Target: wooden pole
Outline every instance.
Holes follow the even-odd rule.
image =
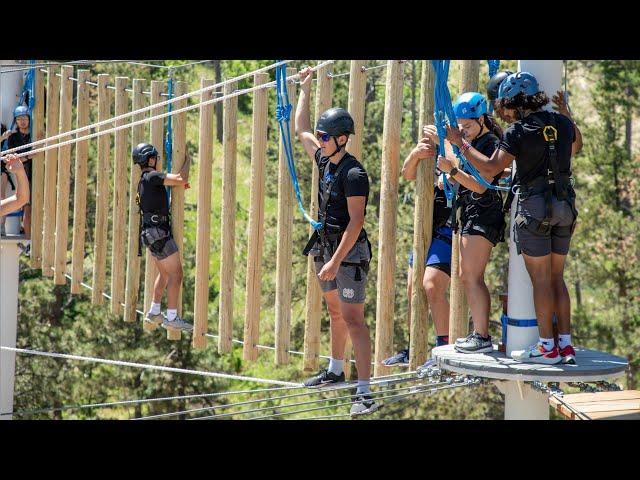
[[[127,179],[128,167],[127,162],[128,128],[115,132],[115,166],[113,174],[113,200],[112,213],[114,221],[112,223],[112,252],[111,275],[111,313],[120,316],[123,312],[125,277],[125,259],[126,245],[125,224],[127,201]],[[121,115],[127,112],[129,100],[126,90],[129,78],[125,77],[115,77],[115,116]],[[123,125],[125,120],[116,121],[116,126]]]
[[[139,208],[136,202],[137,191],[141,170],[138,166],[131,163],[130,151],[128,151],[126,158],[131,165],[130,171],[129,198],[127,269],[125,292],[125,299],[124,322],[132,322],[136,321],[136,311],[138,300],[140,284],[140,257],[138,257],[139,238],[138,234],[140,222]],[[133,111],[145,107],[145,96],[143,92],[145,80],[139,79],[133,79]],[[132,127],[132,148],[144,141],[146,125],[142,124]],[[134,117],[134,122],[143,119],[143,114],[139,114]]]
[[[75,173],[73,211],[72,265],[71,294],[79,294],[83,291],[81,284],[83,280],[84,266],[87,198],[88,156],[88,140],[76,143]],[[89,86],[86,82],[90,79],[89,70],[78,70],[76,120],[77,129],[89,124]],[[82,132],[76,134],[76,138],[81,137]]]
[[[361,160],[363,141],[366,86],[366,81],[367,75],[364,69],[366,62],[362,60],[351,60],[350,73],[348,104],[348,110],[354,120],[354,128],[356,133],[349,138],[347,150],[359,160]],[[351,376],[352,343],[351,338],[348,334],[345,346],[344,359],[344,368],[345,378],[349,379]]]
[[[449,343],[454,343],[457,338],[466,336],[468,332],[468,323],[469,321],[467,300],[465,296],[464,289],[461,278],[459,274],[460,264],[460,233],[453,233],[452,244],[450,303]],[[461,71],[459,92],[478,91],[479,73],[479,60],[463,60],[461,63]],[[457,221],[459,218],[460,210],[458,210]]]
[[[44,190],[45,172],[44,153],[34,154],[32,161],[33,174],[32,181],[32,239],[30,264],[31,268],[41,268],[42,264],[42,242]],[[44,91],[44,74],[40,68],[36,68],[35,89],[35,104],[32,113],[33,124],[31,128],[33,141],[44,139],[44,104],[45,100]]]
[[[307,260],[306,295],[305,324],[303,367],[305,371],[315,371],[319,369],[322,304],[322,292],[317,278],[313,256],[311,254]],[[328,65],[317,70],[317,82],[315,102],[315,113],[314,128],[320,114],[331,107],[332,95],[332,79],[329,75],[332,66]],[[317,218],[318,212],[318,196],[319,172],[316,164],[312,161],[312,174],[309,212],[311,217]],[[309,236],[315,230],[310,225]]]
[[[144,312],[148,312],[153,298],[154,283],[158,273],[157,268],[148,249],[146,249],[145,272],[144,307]],[[164,159],[163,139],[164,125],[164,119],[157,119],[150,122],[150,141],[155,147],[158,152],[157,169],[161,171]],[[165,83],[161,81],[151,81],[151,92],[150,101],[152,105],[162,101],[161,93]],[[159,107],[151,110],[149,116],[155,116],[163,113],[163,108]],[[155,329],[155,325],[150,325],[143,322],[143,330],[150,331]]]
[[[403,65],[400,61],[390,60],[387,65],[382,156],[382,166],[380,204],[380,222],[379,231],[377,301],[375,348],[375,365],[374,376],[387,374],[389,369],[380,363],[392,353],[395,291],[396,231],[397,200],[400,153],[400,132],[402,116],[403,84]]]
[[[181,265],[184,261],[184,254],[183,250],[184,240],[184,205],[185,189],[182,187],[171,188],[171,215],[172,231],[174,238],[179,250]],[[178,173],[182,168],[186,159],[186,112],[173,115],[172,169],[172,173]],[[180,96],[186,93],[186,83],[181,81],[175,83],[174,96]],[[175,330],[167,329],[167,339],[172,340],[181,340],[181,330]],[[179,109],[187,106],[187,99],[177,101],[173,105],[173,109]],[[177,309],[180,316],[182,316],[182,284],[180,290]]]
[[[54,284],[63,286],[66,282],[66,270],[68,243],[69,204],[70,184],[71,145],[59,147],[58,159],[57,200],[55,248],[55,267]],[[73,72],[73,66],[61,66],[60,112],[59,123],[60,132],[70,131],[72,123],[73,84],[71,79]],[[71,137],[62,137],[59,141],[69,140]]]
[[[209,310],[209,273],[210,251],[211,207],[213,146],[214,135],[213,126],[215,108],[213,104],[201,107],[199,129],[199,162],[198,185],[197,220],[196,243],[196,264],[194,298],[194,329],[192,339],[193,348],[200,349],[206,348],[207,337]],[[201,94],[201,103],[214,98],[214,90],[212,90]],[[215,80],[201,79],[201,89],[215,84]]]
[[[434,179],[434,158],[419,161],[416,182],[416,196],[414,214],[414,229],[413,242],[414,260],[411,279],[412,285],[411,308],[410,314],[412,319],[410,333],[410,370],[414,370],[425,362],[427,358],[428,326],[428,302],[422,281],[425,269],[423,260],[432,240],[434,193],[433,187]],[[422,127],[428,123],[434,109],[434,86],[435,74],[431,61],[423,60],[422,67],[419,119],[419,128],[421,134]]]
[[[275,316],[275,365],[281,365],[288,364],[289,358],[291,311],[291,295],[293,234],[294,192],[287,165],[287,161],[282,138],[280,138],[279,155],[278,200],[277,246],[276,263],[276,293]],[[289,99],[292,105],[296,105],[296,89],[295,84],[291,83],[287,86]],[[290,116],[289,125],[290,131],[295,132],[294,114]],[[296,68],[287,68],[286,76],[290,76],[296,73]]]
[[[264,229],[264,205],[265,171],[267,148],[267,134],[268,94],[267,90],[259,90],[253,93],[253,112],[252,135],[250,208],[249,213],[248,244],[244,333],[243,360],[255,361],[258,356],[257,346],[259,339],[260,309],[261,303],[261,268],[263,252]],[[269,76],[265,73],[254,74],[254,86],[261,85],[268,82]]]
[[[94,239],[94,252],[92,304],[100,306],[103,302],[103,293],[106,275],[106,264],[108,233],[109,187],[109,180],[112,170],[110,159],[110,135],[103,135],[98,138],[98,153],[96,167],[97,171],[95,228]],[[107,87],[109,74],[98,74],[98,120],[101,121],[110,118],[110,96]],[[99,132],[108,129],[109,125],[99,126]]]
[[[52,277],[54,273],[52,268],[55,260],[55,240],[54,236],[56,221],[56,185],[58,165],[58,149],[54,148],[45,152],[45,175],[44,198],[43,233],[42,252],[42,275]],[[60,81],[53,68],[48,68],[46,122],[46,136],[49,137],[58,134],[59,124],[59,113],[60,103],[59,99]],[[51,140],[47,146],[57,143]]]
[[[236,192],[237,119],[237,96],[223,101],[223,161],[221,231],[221,242],[222,250],[220,268],[219,336],[218,343],[218,353],[229,353],[232,349],[233,321],[234,280],[235,268],[234,260],[235,240]],[[223,95],[231,94],[238,87],[235,81],[224,86]]]

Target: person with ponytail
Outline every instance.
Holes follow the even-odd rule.
[[[502,208],[502,194],[497,190],[488,188],[481,184],[471,175],[457,168],[457,159],[449,152],[438,157],[438,168],[449,175],[451,180],[460,184],[453,211],[454,220],[458,218],[457,210],[460,209],[459,221],[454,221],[454,231],[460,230],[461,239],[460,248],[460,273],[474,323],[474,331],[465,338],[457,339],[455,345],[456,351],[467,353],[480,353],[494,351],[488,329],[490,309],[490,295],[484,279],[484,273],[493,248],[500,242],[504,241],[504,233],[506,225]],[[447,139],[453,144],[458,146],[463,156],[469,148],[473,148],[483,156],[490,157],[497,148],[502,137],[502,130],[492,116],[487,113],[487,101],[479,92],[466,92],[459,96],[454,105],[454,110],[460,130],[450,129]],[[434,143],[438,142],[436,126],[426,126],[424,132]],[[504,172],[500,171],[496,175],[484,178],[489,183],[496,186]]]

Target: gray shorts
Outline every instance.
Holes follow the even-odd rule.
[[[538,257],[548,255],[552,253],[563,255],[568,254],[572,234],[568,229],[574,224],[576,217],[568,200],[559,200],[553,195],[552,200],[552,215],[550,221],[551,229],[545,234],[541,234],[534,229],[531,224],[522,226],[514,225],[514,237],[519,251],[529,256]],[[516,216],[520,215],[527,219],[534,219],[541,221],[545,215],[545,203],[544,194],[537,194],[523,199],[519,199]]]
[[[353,304],[360,304],[365,302],[366,285],[368,276],[367,272],[361,267],[340,265],[335,279],[330,281],[323,281],[318,279],[321,288],[324,293],[337,289],[339,297],[342,302]],[[370,262],[370,253],[367,239],[360,240],[362,241],[357,241],[343,261],[349,263]],[[324,251],[323,261],[318,261],[319,257],[315,257],[315,263],[316,275],[320,272],[325,263],[329,262],[331,258],[330,252]],[[309,254],[314,255],[314,248]]]
[[[148,248],[151,255],[159,260],[162,260],[179,251],[177,245],[170,231],[156,227],[145,227],[141,233],[141,242]]]

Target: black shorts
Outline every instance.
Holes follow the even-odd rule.
[[[505,240],[504,236],[506,225],[500,197],[494,196],[492,201],[488,201],[483,205],[483,200],[469,202],[462,212],[460,220],[461,236],[479,235],[488,240],[494,247],[500,242]]]

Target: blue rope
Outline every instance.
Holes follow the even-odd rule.
[[[167,118],[167,128],[164,147],[165,148],[166,168],[167,173],[171,173],[172,161],[172,116],[170,115]],[[173,92],[173,80],[171,72],[168,82],[168,98],[172,100]],[[168,187],[166,187],[167,193],[169,197],[169,202],[171,199],[171,189]],[[169,115],[172,111],[172,103],[168,103],[168,111]]]
[[[500,67],[500,60],[487,60],[488,66],[488,74],[490,80],[498,71]],[[493,112],[493,102],[489,102],[489,113],[492,114]]]
[[[290,104],[286,82],[286,63],[276,67],[276,95],[277,99],[276,114],[276,120],[278,121],[289,172],[296,196],[299,209],[304,217],[312,226],[316,231],[323,227],[322,223],[315,220],[308,214],[304,208],[294,162],[290,128],[289,122],[292,109],[292,105]]]
[[[447,82],[448,78],[450,60],[445,60],[439,61],[434,59],[432,62],[434,68],[435,74],[434,102],[435,106],[434,116],[439,138],[439,148],[443,155],[445,151],[445,144],[447,119],[451,128],[457,129],[458,127]],[[469,174],[481,185],[489,189],[508,191],[509,187],[502,187],[493,185],[485,180],[479,173],[477,169],[462,155],[456,145],[452,145],[454,153],[458,159],[462,170]],[[454,194],[453,188],[446,179],[446,176],[443,176],[444,189],[448,206],[451,206]]]

